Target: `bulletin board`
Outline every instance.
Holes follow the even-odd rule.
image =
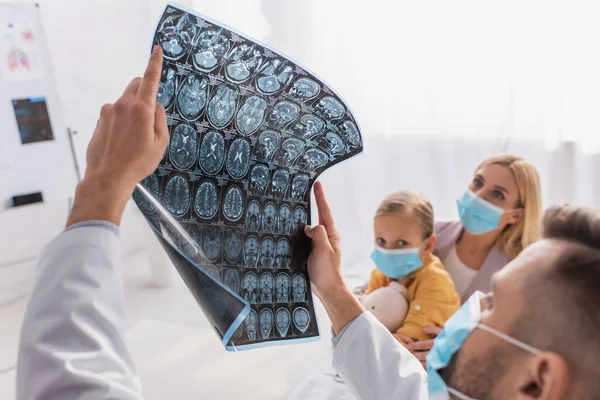
[[[9,207],[11,196],[41,191],[45,200],[55,200],[66,199],[72,196],[77,180],[70,143],[60,106],[57,87],[54,77],[50,55],[45,36],[39,6],[34,3],[0,3],[0,211]]]

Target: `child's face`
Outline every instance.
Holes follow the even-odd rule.
[[[375,216],[374,221],[375,244],[385,249],[397,249],[416,248],[422,246],[424,239],[422,229],[420,224],[415,218],[399,214],[388,214]]]

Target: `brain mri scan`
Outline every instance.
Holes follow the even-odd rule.
[[[194,204],[194,210],[199,217],[203,219],[211,219],[215,217],[218,211],[219,204],[219,200],[217,192],[217,186],[211,181],[208,180],[201,183],[198,188],[196,194]]]
[[[159,86],[157,97],[157,103],[163,105],[166,109],[170,107],[173,101],[177,87],[177,80],[176,69],[168,67],[162,71],[161,76],[161,80]]]
[[[298,78],[289,90],[288,97],[293,100],[300,102],[304,102],[312,99],[316,97],[320,92],[320,87],[318,83],[308,78]]]
[[[343,106],[339,101],[334,98],[330,96],[326,96],[319,101],[315,107],[315,111],[320,117],[331,120],[332,119],[337,119],[341,118],[344,114],[345,110]]]
[[[275,104],[275,105],[267,117],[266,122],[271,126],[278,129],[282,129],[286,127],[293,121],[298,117],[300,110],[299,106],[291,102],[283,100]]]
[[[296,165],[299,169],[310,173],[314,173],[318,169],[324,166],[328,162],[329,158],[326,153],[319,149],[311,148],[306,151],[302,156],[298,158]]]
[[[242,179],[248,172],[250,161],[250,144],[245,139],[237,138],[231,145],[227,157],[227,168],[230,175],[236,179]]]
[[[203,235],[202,248],[207,259],[213,262],[217,261],[220,255],[221,251],[221,232],[219,228],[215,227],[208,227],[204,230]]]
[[[279,59],[275,59],[269,61],[264,64],[259,73],[256,83],[256,87],[261,93],[269,95],[273,94],[283,89],[293,78],[293,68],[287,61]]]
[[[177,59],[184,55],[191,47],[197,32],[197,28],[195,24],[195,18],[186,13],[169,16],[163,21],[158,30],[157,39],[158,44],[162,47],[165,59]]]
[[[264,130],[258,137],[258,142],[255,147],[255,156],[258,160],[265,161],[270,160],[275,151],[279,147],[281,140],[281,135],[275,131],[269,130]]]
[[[308,139],[315,136],[324,131],[325,127],[325,122],[321,119],[311,114],[305,114],[300,117],[298,122],[293,125],[292,130],[294,135],[304,139]]]
[[[244,321],[244,325],[248,339],[248,340],[252,341],[256,340],[257,335],[256,330],[257,332],[257,318],[256,313],[254,310],[250,310],[250,312]]]
[[[213,278],[218,281],[220,280],[219,271],[218,269],[212,266],[206,266],[202,268]]]
[[[301,175],[296,175],[292,181],[291,192],[293,201],[301,201],[303,198],[308,188],[309,178],[307,175]]]
[[[342,131],[344,136],[347,140],[351,147],[356,147],[361,145],[361,138],[360,133],[357,127],[353,122],[349,121],[344,121],[342,125]]]
[[[299,206],[294,209],[293,216],[293,222],[296,229],[304,229],[304,226],[307,225],[307,216],[306,212],[304,208],[300,206]]]
[[[257,302],[259,290],[259,281],[257,275],[253,272],[249,272],[244,275],[242,282],[242,297],[247,301],[252,304],[258,303]]]
[[[273,313],[271,309],[265,308],[260,311],[259,317],[259,321],[261,333],[263,339],[267,339],[270,337],[273,325]]]
[[[215,174],[220,171],[224,163],[225,155],[225,144],[223,136],[219,133],[214,131],[209,131],[204,137],[201,143],[199,153],[199,163],[204,172],[210,175]]]
[[[282,238],[277,242],[276,249],[275,263],[274,268],[291,268],[290,245],[288,239]]]
[[[279,308],[275,313],[275,324],[278,332],[281,337],[286,337],[289,329],[290,323],[290,314],[288,310],[284,308]]]
[[[272,273],[263,273],[260,277],[259,286],[261,303],[268,304],[272,303],[273,299],[274,279]]]
[[[189,74],[184,80],[178,95],[177,104],[182,117],[188,120],[196,120],[200,115],[206,104],[207,98],[208,80],[195,74]]]
[[[137,188],[133,195],[134,199],[142,211],[147,214],[153,214],[156,210],[155,206],[150,199],[140,192]],[[155,172],[144,179],[140,184],[157,200],[159,196],[159,184],[158,179]]]
[[[283,169],[279,169],[274,172],[271,187],[271,193],[274,197],[279,198],[283,198],[287,192],[289,186],[290,180],[290,176],[288,171]]]
[[[256,236],[250,236],[245,239],[244,246],[244,266],[248,268],[256,268],[258,264],[259,254],[259,242]]]
[[[227,78],[231,81],[237,83],[241,83],[245,81],[253,75],[262,63],[263,59],[261,52],[257,49],[255,44],[243,44],[234,48],[229,58],[229,60],[225,69]]]
[[[266,165],[258,164],[252,168],[250,176],[250,189],[253,194],[258,195],[265,195],[266,193],[270,178],[270,174],[269,169]]]
[[[185,170],[191,167],[196,160],[197,154],[197,136],[193,127],[186,124],[179,124],[174,130],[171,137],[170,148],[169,152],[172,163],[179,169]]]
[[[289,302],[290,286],[290,276],[286,273],[279,273],[276,277],[275,285],[276,301],[279,302]]]
[[[216,92],[209,103],[208,110],[208,120],[217,128],[224,128],[232,121],[235,111],[239,93],[237,88],[222,84],[217,87]]]
[[[260,254],[261,252],[259,267],[266,268],[271,268],[273,267],[275,248],[275,244],[272,238],[267,237],[262,240],[261,247]]]
[[[316,139],[317,145],[323,150],[328,153],[332,156],[338,156],[342,155],[346,153],[346,145],[344,141],[340,136],[335,133],[331,132],[327,132]]]
[[[252,200],[248,205],[246,212],[245,225],[247,230],[252,231],[259,231],[261,226],[261,207],[257,200]]]
[[[175,267],[227,350],[234,351],[264,346],[266,342],[277,344],[315,338],[319,336],[312,295],[306,265],[311,243],[302,234],[304,227],[311,219],[311,186],[326,170],[361,153],[363,149],[362,134],[348,104],[329,86],[303,66],[272,49],[205,16],[169,3],[157,23],[152,44],[162,46],[164,57],[156,101],[165,107],[170,141],[155,171],[138,184],[132,196]]]
[[[279,209],[278,215],[277,226],[277,234],[289,235],[291,232],[291,223],[292,219],[291,210],[290,206],[286,204],[282,204]]]
[[[297,302],[301,302],[305,301],[306,297],[306,293],[307,285],[304,275],[300,274],[295,274],[292,279],[292,292],[293,300]]]
[[[243,135],[249,135],[255,132],[259,128],[262,123],[268,104],[266,100],[258,96],[252,96],[247,98],[240,108],[238,112],[236,121],[239,132]]]
[[[243,213],[244,205],[244,196],[242,190],[238,186],[234,185],[230,186],[225,195],[223,202],[223,214],[227,219],[231,221],[235,221],[239,220]]]
[[[275,233],[275,229],[277,212],[276,205],[270,202],[265,204],[263,213],[262,224],[262,231],[265,233]]]
[[[307,330],[310,323],[310,315],[307,309],[302,307],[299,307],[294,310],[293,315],[293,321],[294,325],[299,331],[303,333]]]
[[[239,294],[240,290],[240,284],[241,286],[240,280],[239,271],[235,269],[228,269],[225,274],[224,282],[226,286],[228,286],[231,290],[237,294]]]
[[[230,229],[225,232],[225,241],[224,246],[226,259],[231,263],[237,263],[241,257],[243,244],[242,243],[242,235],[241,231],[234,229]]]
[[[233,338],[236,339],[241,339],[243,335],[244,331],[244,324],[242,323],[236,330],[233,335]]]
[[[201,32],[192,51],[192,57],[194,66],[199,70],[205,72],[210,72],[220,65],[230,48],[230,41],[225,35],[224,29],[209,29]]]
[[[191,226],[187,226],[185,230],[186,230],[189,235],[189,239],[185,237],[179,233],[174,232],[170,232],[170,233],[174,240],[181,249],[185,256],[195,261],[200,262],[205,261],[200,257],[201,253],[201,250],[198,245],[199,241],[199,232],[195,227]]]
[[[176,175],[169,180],[165,188],[164,199],[164,206],[170,213],[176,216],[181,216],[187,212],[190,202],[190,190],[188,181],[184,178],[182,176]]]
[[[291,166],[294,161],[301,155],[305,148],[305,145],[303,141],[296,138],[289,138],[282,142],[280,147],[277,151],[274,156],[274,162],[283,167],[287,167]]]

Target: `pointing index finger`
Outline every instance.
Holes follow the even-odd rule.
[[[331,237],[335,232],[335,226],[333,216],[331,212],[330,208],[327,202],[323,188],[321,182],[316,182],[314,188],[314,193],[318,211],[319,224],[324,226],[327,232]]]
[[[156,103],[156,99],[160,82],[163,60],[162,49],[157,44],[153,49],[152,54],[140,85],[137,95],[138,100],[150,106],[155,107]]]

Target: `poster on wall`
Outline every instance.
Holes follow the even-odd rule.
[[[21,141],[23,145],[37,142],[54,140],[54,138],[45,98],[43,97],[37,97],[33,98],[15,99],[12,102]]]
[[[0,31],[2,35],[0,39],[0,76],[7,82],[12,82],[38,80],[43,78],[43,68],[38,39],[33,23],[20,22],[0,21]]]
[[[347,104],[325,83],[306,69],[278,52],[195,12],[169,3],[160,19],[152,42],[163,48],[164,62],[157,101],[166,108],[171,141],[156,171],[138,185],[133,197],[227,350],[232,351],[271,345],[317,340],[319,333],[307,267],[311,243],[302,230],[311,220],[310,191],[318,176],[332,166],[360,154],[364,148],[359,127]]]

